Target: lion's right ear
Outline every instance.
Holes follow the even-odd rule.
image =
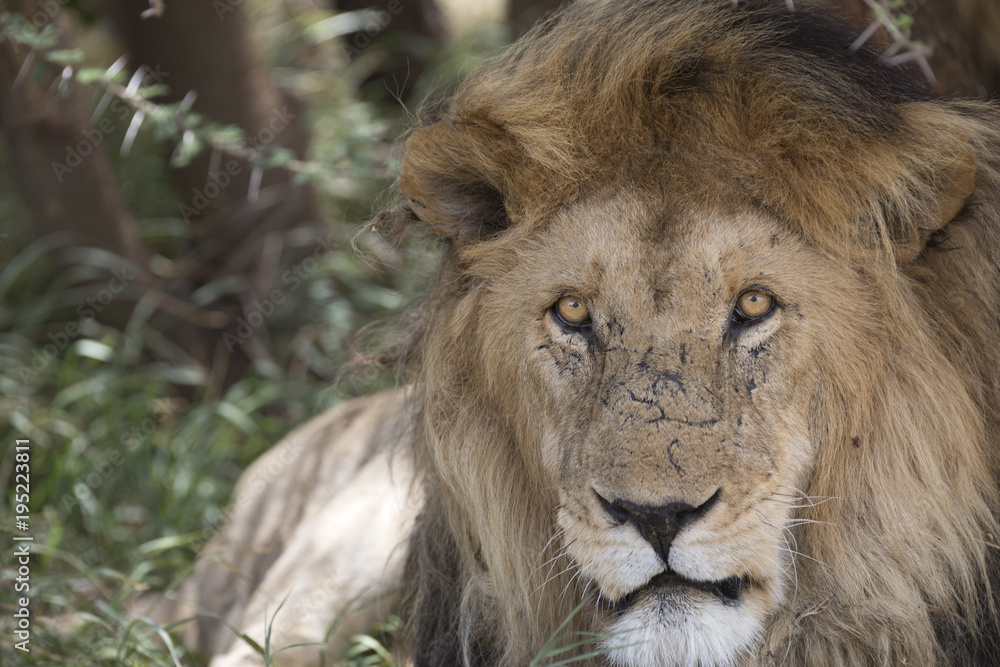
[[[916,136],[920,137],[919,147],[912,149],[907,170],[909,187],[905,188],[909,194],[911,213],[907,220],[898,220],[894,231],[897,259],[902,266],[914,262],[926,246],[931,236],[942,229],[958,215],[974,192],[977,184],[977,155],[961,126],[962,118],[928,105],[916,104],[904,110]]]
[[[416,131],[406,142],[399,187],[402,195],[416,216],[431,227],[435,233],[452,241],[456,248],[461,248],[506,229],[510,224],[506,201],[516,156],[512,139],[497,128],[479,125],[442,122]]]

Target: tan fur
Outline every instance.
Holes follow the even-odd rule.
[[[420,489],[414,488],[412,459],[406,451],[394,452],[396,442],[409,440],[409,413],[404,390],[348,402],[300,427],[261,457],[242,475],[232,502],[210,542],[204,548],[193,573],[170,599],[145,600],[136,605],[135,615],[150,615],[164,624],[195,618],[179,627],[186,644],[212,657],[211,667],[249,667],[264,664],[254,649],[238,635],[245,634],[263,647],[269,629],[272,653],[301,642],[317,644],[281,651],[275,664],[285,667],[314,666],[344,652],[352,635],[368,632],[398,607],[405,540],[421,501]]]
[[[748,636],[713,653],[697,648],[698,632],[672,616],[661,629],[666,644],[694,643],[674,653],[611,652],[614,660],[828,665],[957,663],[989,655],[997,631],[990,588],[997,482],[997,189],[998,121],[995,109],[979,103],[931,100],[867,54],[829,56],[788,36],[803,26],[781,21],[778,9],[734,9],[729,2],[579,3],[468,77],[446,107],[409,138],[403,162],[401,224],[412,214],[452,241],[455,265],[433,299],[421,343],[417,394],[424,403],[417,444],[429,499],[411,546],[412,640],[419,662],[526,665],[589,589],[613,601],[644,583],[663,566],[632,526],[614,526],[592,493],[653,506],[679,500],[698,507],[720,489],[721,498],[704,517],[679,533],[669,563],[691,580],[747,577],[743,614],[718,631]],[[737,337],[727,333],[729,313],[741,291],[755,284],[773,291],[781,306],[775,316]],[[594,344],[560,330],[548,309],[563,294],[582,296],[594,313]],[[631,628],[592,604],[566,632]],[[673,596],[696,616],[719,602],[692,592]],[[655,627],[657,615],[644,607],[637,621]],[[443,601],[463,600],[455,619]],[[655,629],[632,636],[655,644]]]
[[[664,1],[579,2],[473,73],[448,101],[427,114],[406,142],[399,202],[385,216],[399,233],[420,222],[449,241],[440,288],[429,298],[407,359],[414,383],[399,450],[413,456],[424,501],[409,542],[406,570],[409,656],[419,665],[527,665],[584,601],[560,633],[560,644],[579,642],[578,632],[619,633],[596,644],[610,651],[592,664],[884,665],[995,664],[1000,658],[995,603],[1000,420],[1000,113],[984,102],[933,99],[866,51],[848,54],[850,40],[797,0],[793,16],[782,2]],[[617,522],[596,496],[641,507],[681,503],[708,508],[681,527],[663,562],[631,521]],[[733,307],[746,289],[763,289],[777,300],[773,314],[757,323],[735,325]],[[555,319],[552,306],[565,294],[581,298],[594,318],[591,333],[569,330]],[[745,583],[733,602],[705,590],[735,576]],[[667,567],[691,583],[642,588]]]

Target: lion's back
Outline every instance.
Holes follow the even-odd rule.
[[[344,648],[346,636],[368,630],[397,606],[405,540],[420,504],[408,446],[398,446],[411,438],[406,390],[398,390],[349,401],[302,425],[258,459],[240,478],[231,504],[199,558],[192,576],[183,584],[174,607],[158,615],[169,621],[200,614],[184,631],[186,644],[215,657],[213,665],[255,664],[260,661],[249,644],[238,639],[232,627],[263,645],[270,624],[272,649],[325,636],[333,619],[340,619],[328,643],[333,656]],[[319,648],[314,646],[282,652],[283,664],[316,664]]]

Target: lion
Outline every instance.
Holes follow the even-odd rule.
[[[385,617],[400,599],[406,622],[399,651],[402,664],[523,666],[546,654],[601,665],[985,665],[1000,662],[997,586],[1000,437],[1000,110],[988,102],[938,98],[866,47],[851,51],[852,36],[822,9],[772,0],[632,0],[571,4],[470,75],[448,100],[426,112],[405,140],[398,199],[379,219],[387,236],[425,228],[445,242],[441,283],[422,305],[412,345],[403,351],[409,385],[393,393],[346,404],[267,454],[241,481],[236,515],[210,546],[185,590],[195,607],[218,612],[233,628],[262,642],[266,607],[294,603],[338,572],[321,606],[300,605],[281,641],[326,641],[335,656],[347,634]],[[252,653],[230,630],[203,619],[195,641],[221,664],[253,663]],[[277,658],[318,665],[319,648],[299,647]],[[386,596],[368,607],[352,601],[376,588]],[[267,465],[297,442],[303,443],[267,476]]]

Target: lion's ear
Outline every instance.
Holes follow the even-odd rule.
[[[933,234],[942,229],[958,215],[975,189],[977,180],[977,160],[975,150],[959,127],[959,119],[949,118],[955,125],[943,126],[938,113],[931,113],[925,108],[911,114],[911,123],[922,130],[916,134],[922,137],[920,155],[912,156],[914,178],[911,182],[911,192],[916,205],[911,208],[913,212],[908,224],[900,222],[895,234],[897,260],[902,266],[916,260]],[[913,180],[919,185],[913,186]]]
[[[435,233],[451,240],[458,249],[506,229],[511,223],[505,203],[506,182],[512,170],[514,154],[511,139],[497,128],[466,124],[453,124],[444,122],[418,130],[406,141],[400,180],[400,192],[416,216],[431,227]]]

